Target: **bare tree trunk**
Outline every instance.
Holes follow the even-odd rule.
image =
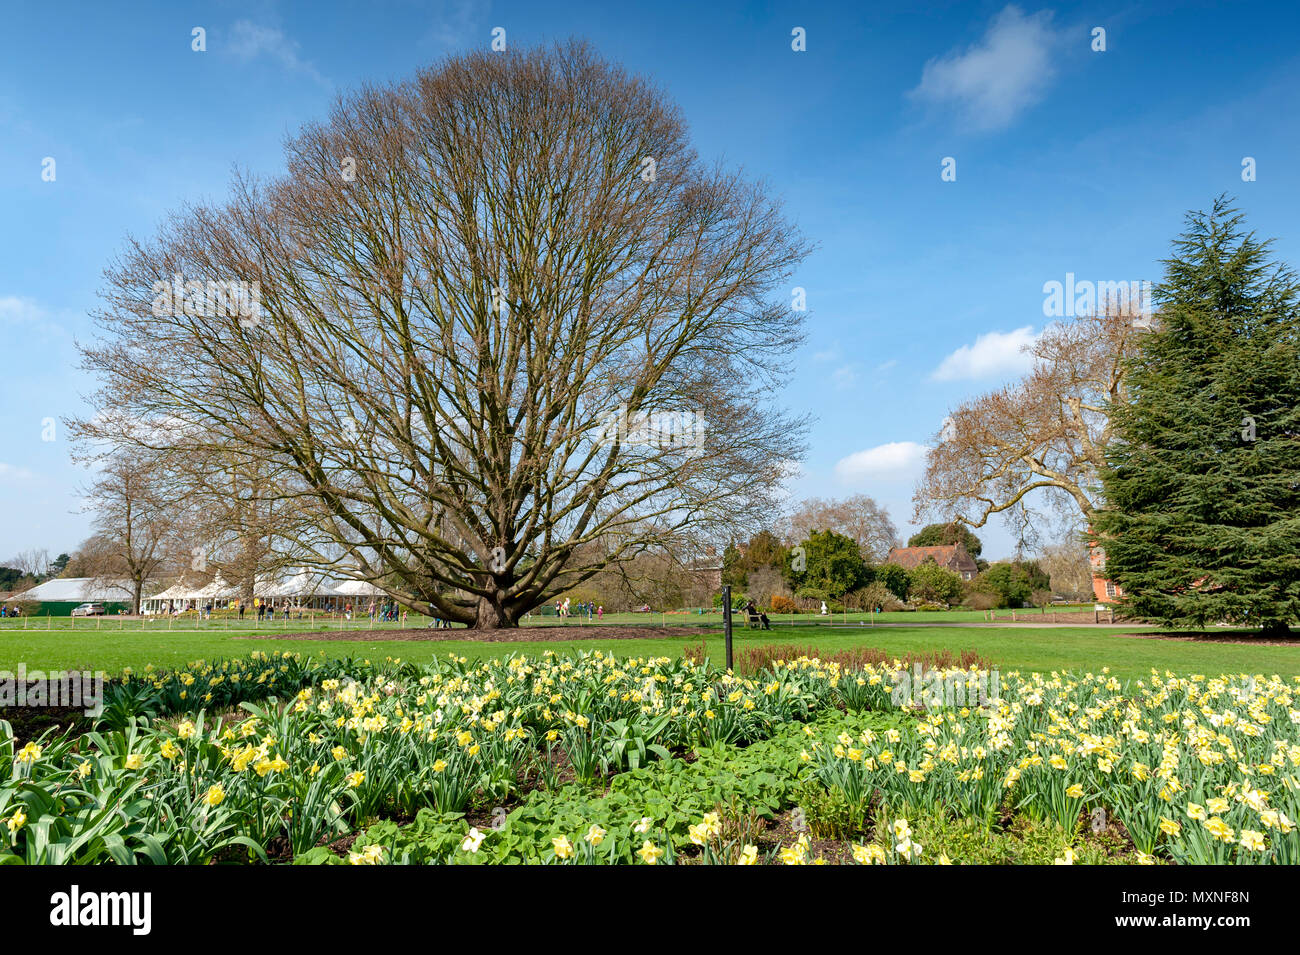
[[[476,605],[473,626],[477,629],[496,629],[517,626],[521,612],[517,607],[509,605],[502,599],[502,590],[497,590],[489,594],[480,596]]]

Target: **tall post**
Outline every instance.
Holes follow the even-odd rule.
[[[732,615],[731,600],[731,585],[724,585],[722,589],[723,593],[723,613],[726,669],[730,671],[733,667]]]

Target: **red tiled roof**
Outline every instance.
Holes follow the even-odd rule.
[[[892,548],[885,562],[896,564],[910,570],[917,567],[928,559],[933,559],[941,568],[955,565],[974,571],[977,566],[962,544]]]

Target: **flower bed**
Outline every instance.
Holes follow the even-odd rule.
[[[213,718],[200,709],[173,721],[146,717],[113,729],[20,741],[0,722],[0,861],[201,863],[210,861],[387,862],[724,862],[1163,861],[1229,863],[1299,861],[1300,720],[1295,687],[1277,679],[1152,676],[1127,690],[1107,674],[1002,676],[992,698],[951,701],[917,692],[906,701],[934,706],[899,708],[894,664],[842,665],[805,657],[775,660],[749,678],[677,658],[618,658],[598,652],[470,662],[454,656],[423,668],[395,661],[308,666],[278,659],[149,675],[149,685],[197,703],[229,682],[232,665],[245,685],[306,683],[283,702],[241,700],[243,719]],[[987,693],[987,673],[974,669],[935,671],[942,685]]]

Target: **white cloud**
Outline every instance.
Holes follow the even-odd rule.
[[[0,325],[7,325],[53,335],[66,336],[66,331],[61,325],[53,321],[49,311],[33,300],[10,295],[0,297]]]
[[[876,366],[876,371],[882,373],[887,371],[898,365],[897,359],[890,359]]]
[[[853,453],[837,462],[834,470],[838,479],[845,484],[857,484],[867,480],[895,480],[908,477],[915,473],[923,462],[927,449],[924,445],[908,441],[888,443]]]
[[[815,362],[822,363],[833,361],[843,355],[837,340],[831,348],[815,352],[812,357]]]
[[[324,86],[331,86],[330,82],[308,61],[303,60],[299,55],[299,43],[289,38],[279,29],[256,24],[246,19],[241,19],[232,26],[227,46],[228,51],[241,60],[250,61],[264,55],[278,61],[288,70],[304,74]]]
[[[992,130],[1008,126],[1019,113],[1041,99],[1055,72],[1052,65],[1053,47],[1061,38],[1051,27],[1052,12],[1046,10],[1027,17],[1015,5],[1007,5],[991,22],[981,40],[964,51],[955,50],[926,62],[919,86],[910,93],[914,97],[938,104],[951,105],[961,110],[968,125],[979,130]]]
[[[436,21],[432,34],[434,41],[447,48],[455,48],[464,44],[468,35],[479,18],[479,4],[471,0],[452,0],[439,4],[439,17]]]
[[[836,368],[832,373],[831,378],[833,387],[838,391],[850,390],[858,381],[858,367],[855,363]]]
[[[7,483],[27,482],[33,481],[38,477],[35,473],[23,467],[12,465],[0,460],[0,482]]]
[[[990,332],[979,336],[973,344],[963,345],[947,356],[931,374],[929,379],[937,381],[950,381],[988,378],[997,376],[1020,374],[1032,368],[1033,358],[1026,350],[1038,337],[1031,326],[1024,326],[1008,333]]]
[[[16,296],[5,296],[0,298],[0,320],[9,323],[27,323],[36,319],[40,312],[39,307],[29,299],[21,299]]]

